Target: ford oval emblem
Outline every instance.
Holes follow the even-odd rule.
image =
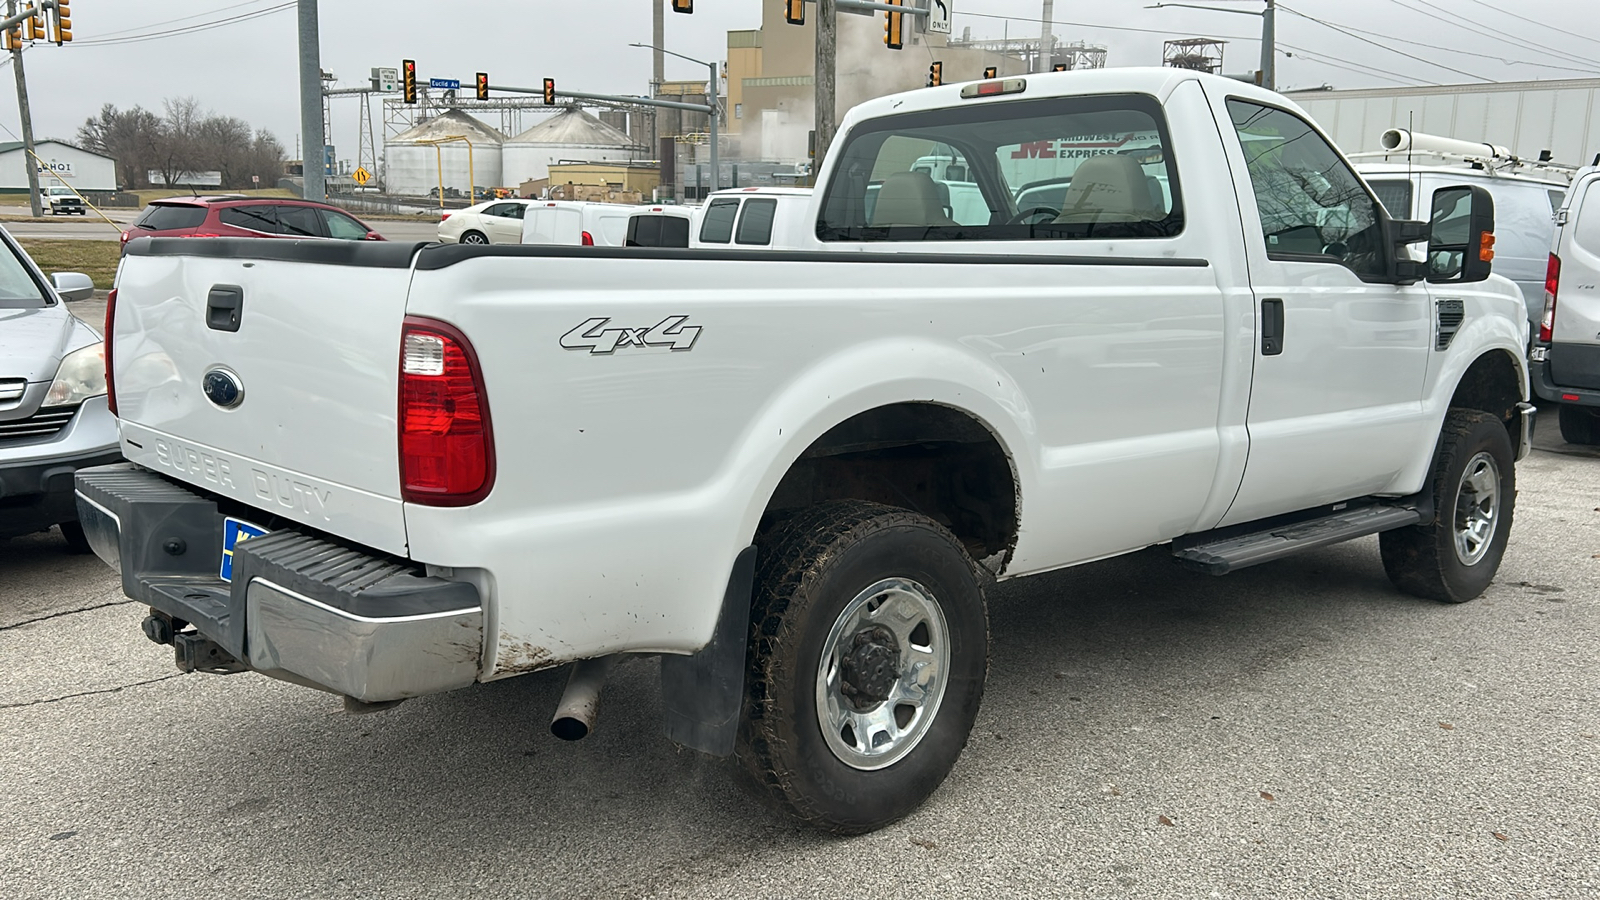
[[[228,369],[218,367],[207,371],[203,377],[202,388],[205,395],[215,405],[224,409],[233,409],[240,405],[244,397],[244,390],[237,375]]]

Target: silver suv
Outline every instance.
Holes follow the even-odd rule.
[[[48,281],[4,228],[0,233],[0,356],[0,539],[60,527],[70,546],[79,553],[89,549],[78,524],[73,484],[75,469],[117,462],[120,458],[117,423],[107,408],[103,344],[99,335],[69,312],[63,301],[89,298],[94,291],[92,280],[80,273],[55,273]]]

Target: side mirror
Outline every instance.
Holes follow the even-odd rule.
[[[1436,190],[1432,196],[1427,258],[1427,280],[1431,283],[1470,283],[1483,281],[1490,275],[1494,256],[1494,210],[1492,197],[1486,189],[1476,186],[1453,186]]]
[[[79,301],[92,297],[95,289],[92,279],[85,274],[74,272],[58,272],[51,275],[51,281],[56,292],[65,301]]]

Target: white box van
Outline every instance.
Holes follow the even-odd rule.
[[[1579,170],[1557,215],[1547,266],[1544,293],[1545,303],[1530,349],[1530,380],[1534,390],[1542,400],[1559,404],[1558,418],[1563,439],[1573,444],[1600,445],[1600,166]]]
[[[706,204],[698,211],[690,247],[749,250],[770,249],[800,249],[818,246],[810,218],[812,188],[772,187],[754,187],[717,191],[708,195]]]
[[[1449,185],[1473,184],[1487,189],[1494,200],[1496,223],[1494,271],[1514,281],[1522,291],[1531,327],[1536,327],[1544,308],[1544,277],[1556,210],[1562,206],[1573,168],[1522,162],[1500,147],[1456,140],[1391,128],[1379,138],[1386,151],[1352,155],[1356,170],[1366,180],[1390,214],[1398,219],[1429,220],[1428,200],[1436,189]]]
[[[524,216],[521,243],[596,246],[622,246],[625,240],[629,216],[635,207],[629,205],[576,201],[539,201],[529,205]]]
[[[624,246],[635,247],[661,247],[686,248],[690,246],[690,235],[695,223],[696,209],[692,207],[669,205],[647,205],[634,208],[628,219]]]

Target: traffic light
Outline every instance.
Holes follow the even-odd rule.
[[[672,7],[674,12],[680,13],[693,14],[693,0],[672,0]]]
[[[543,91],[544,103],[547,105],[556,105],[556,84],[554,78],[545,78],[543,81]]]
[[[786,0],[785,17],[787,24],[802,25],[805,23],[805,0]]]
[[[416,64],[414,60],[406,59],[402,63],[402,78],[403,102],[407,104],[417,104],[417,87]]]
[[[56,6],[54,42],[59,45],[72,40],[70,7],[67,0],[60,0]]]
[[[930,64],[927,85],[929,87],[937,87],[942,85],[942,61],[935,61]]]
[[[479,72],[476,76],[476,95],[478,100],[489,100],[489,77],[487,73]]]
[[[885,29],[884,42],[889,49],[896,50],[902,49],[904,44],[903,37],[903,13],[895,12],[885,12]],[[903,0],[884,0],[892,5],[899,6],[903,5]]]
[[[31,41],[44,39],[45,35],[44,22],[42,15],[36,14],[24,20],[25,36],[26,40]]]
[[[1069,66],[1065,63],[1054,63],[1052,69],[1053,72],[1064,72],[1069,71]]]
[[[11,29],[0,31],[0,50],[9,51],[21,48],[21,28],[18,26]]]
[[[988,79],[993,79],[997,77],[997,67],[992,66],[984,68],[983,78]]]

